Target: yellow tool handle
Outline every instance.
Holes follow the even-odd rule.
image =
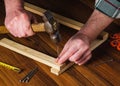
[[[40,23],[36,24],[32,24],[33,31],[36,32],[41,32],[45,31],[44,27],[44,23]],[[0,34],[5,34],[10,32],[6,29],[6,27],[5,26],[0,26]]]
[[[10,65],[2,62],[0,62],[0,66],[10,69],[17,72],[21,72],[22,70],[21,69]]]

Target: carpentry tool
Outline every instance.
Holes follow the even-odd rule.
[[[54,41],[52,42],[59,43],[61,39],[61,37],[59,31],[59,24],[54,18],[50,11],[46,11],[44,14],[43,19],[45,23],[45,29],[48,34],[49,32],[50,38]]]
[[[21,69],[10,65],[3,62],[0,62],[0,66],[4,67],[8,69],[10,69],[19,73],[22,71]]]
[[[46,11],[45,14],[44,12],[42,17],[44,21],[44,23],[34,24],[32,24],[33,31],[36,32],[41,32],[45,31],[49,34],[52,41],[56,43],[58,43],[60,40],[59,26],[59,24],[54,18],[50,11]],[[9,32],[5,27],[6,26],[0,26],[0,34],[10,33]]]
[[[36,67],[28,73],[24,78],[19,81],[21,82],[25,83],[24,82],[28,83],[29,81],[35,74],[38,70],[38,67]]]
[[[61,37],[59,31],[59,24],[54,18],[50,11],[46,11],[43,16],[43,19],[45,23],[45,26],[44,24],[46,32],[50,35],[51,40],[56,44],[56,50],[58,56],[60,51],[59,48],[59,42],[61,41]]]

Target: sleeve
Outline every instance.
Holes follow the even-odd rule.
[[[96,0],[95,5],[95,9],[96,9],[108,16],[114,18],[120,18],[120,0]]]

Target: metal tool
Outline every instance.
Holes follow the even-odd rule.
[[[10,65],[3,62],[0,62],[0,66],[2,66],[8,69],[15,71],[19,73],[22,71],[21,69]]]
[[[58,54],[59,56],[60,51],[59,47],[59,43],[61,40],[61,36],[59,32],[59,24],[55,19],[51,13],[50,11],[46,11],[43,16],[43,19],[45,23],[44,26],[45,26],[45,30],[49,35],[51,39],[56,45],[57,56]]]
[[[46,11],[44,14],[43,19],[45,23],[44,26],[45,24],[45,29],[48,34],[49,34],[52,41],[57,44],[58,43],[61,41],[61,37],[59,31],[59,24],[55,19],[51,13],[50,11]]]
[[[38,67],[36,67],[28,73],[24,78],[20,80],[20,82],[27,83],[29,82],[31,78],[35,75],[38,70]]]
[[[61,37],[59,31],[59,24],[55,19],[51,13],[50,11],[46,11],[45,13],[44,11],[42,18],[43,16],[44,23],[33,24],[31,25],[33,29],[33,31],[38,32],[42,32],[46,31],[50,36],[51,40],[56,43],[60,42]],[[6,26],[0,26],[0,34],[10,33],[9,32],[5,27]]]
[[[58,44],[61,40],[61,37],[59,31],[59,24],[55,19],[50,11],[45,11],[47,12],[44,12],[42,17],[44,22],[45,23],[33,24],[32,25],[33,31],[37,32],[41,32],[45,31],[49,34],[50,38],[56,45],[57,54],[59,52],[59,48]],[[6,26],[0,26],[0,34],[10,33],[9,32],[5,27]]]

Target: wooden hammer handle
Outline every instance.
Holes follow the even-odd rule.
[[[32,24],[33,31],[36,32],[44,32],[45,31],[44,27],[44,23],[40,23],[36,24]],[[6,29],[6,27],[5,26],[0,26],[0,34],[5,34],[10,32]]]

